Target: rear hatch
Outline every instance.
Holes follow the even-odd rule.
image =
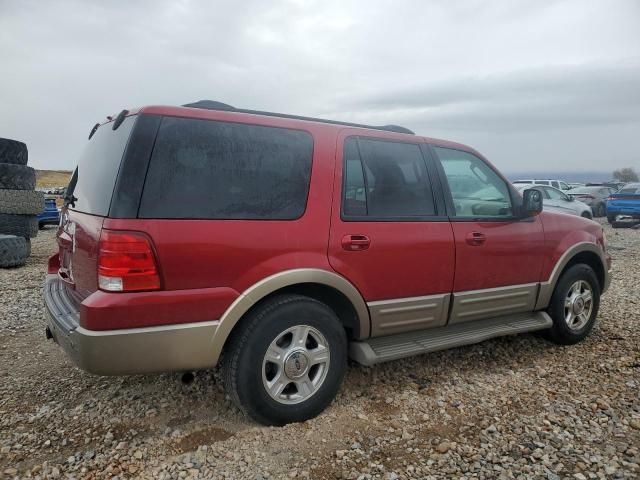
[[[69,289],[74,291],[73,296],[80,301],[98,289],[97,270],[97,257],[99,241],[104,218],[108,216],[114,190],[123,156],[137,116],[128,116],[114,131],[112,122],[101,125],[90,139],[81,156],[66,192],[65,205],[62,210],[60,226],[57,236],[57,241],[59,248],[59,276]]]

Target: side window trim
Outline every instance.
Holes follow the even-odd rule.
[[[436,221],[440,222],[449,220],[443,193],[440,185],[440,181],[435,170],[435,162],[430,150],[424,150],[429,146],[425,143],[404,142],[400,140],[382,138],[373,136],[353,135],[348,135],[341,139],[342,145],[342,156],[340,160],[341,163],[342,175],[340,199],[340,219],[345,222],[427,222]],[[360,138],[365,138],[374,140],[417,145],[420,150],[421,156],[426,168],[426,180],[429,184],[434,203],[435,215],[404,216],[394,217],[376,217],[368,215],[368,183],[364,165],[361,154],[360,143]],[[346,173],[347,163],[345,160],[345,144],[350,139],[355,139],[361,168],[363,174],[367,212],[367,216],[353,215],[349,215],[344,212],[347,176]]]
[[[475,217],[471,216],[467,217],[460,217],[456,216],[454,203],[452,194],[449,187],[444,169],[441,162],[434,149],[434,145],[426,142],[425,146],[429,151],[434,161],[433,162],[439,178],[439,182],[442,189],[448,219],[452,222],[503,222],[526,221],[530,222],[535,221],[534,217],[519,218],[515,213],[518,209],[518,201],[519,195],[513,186],[503,178],[495,168],[484,161],[482,158],[478,157],[488,167],[496,173],[506,183],[512,205],[513,216],[487,217]],[[443,147],[453,150],[458,150],[465,153],[471,153],[464,150],[447,147]]]

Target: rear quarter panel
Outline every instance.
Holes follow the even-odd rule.
[[[314,141],[312,172],[306,209],[301,219],[288,221],[250,220],[183,220],[161,219],[105,219],[104,228],[141,231],[151,236],[159,262],[164,290],[198,289],[217,287],[226,287],[240,293],[263,278],[281,271],[299,268],[319,268],[331,270],[327,257],[333,172],[335,160],[335,128],[314,127],[309,129]]]

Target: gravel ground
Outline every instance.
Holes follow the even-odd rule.
[[[74,368],[57,346],[44,338],[44,314],[41,291],[47,256],[54,248],[54,229],[45,230],[33,242],[33,255],[25,267],[0,272],[0,474],[6,477],[67,478],[298,478],[327,479],[546,478],[640,478],[640,345],[640,230],[605,229],[615,263],[612,287],[602,302],[599,324],[587,341],[572,347],[557,347],[534,335],[521,335],[367,368],[352,364],[336,402],[318,419],[281,428],[263,428],[242,417],[225,396],[216,372],[197,372],[193,383],[183,384],[178,374],[125,377],[96,377]]]

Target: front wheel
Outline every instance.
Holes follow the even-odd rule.
[[[258,422],[268,425],[280,425],[307,420],[316,416],[328,406],[336,395],[346,370],[347,360],[347,340],[345,330],[334,312],[326,305],[313,299],[298,295],[283,295],[269,300],[250,313],[231,337],[225,352],[222,367],[225,386],[232,400],[246,414]]]
[[[600,303],[600,285],[593,269],[585,264],[578,264],[571,267],[562,275],[555,288],[548,311],[553,321],[553,325],[547,333],[550,340],[556,343],[567,345],[578,343],[588,336],[594,326]]]
[[[583,218],[592,219],[592,214],[589,212],[586,211],[581,214],[581,215]]]

